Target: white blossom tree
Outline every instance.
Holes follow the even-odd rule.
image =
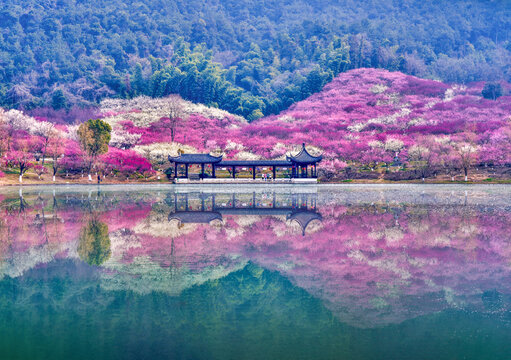
[[[468,181],[468,172],[471,167],[475,164],[477,151],[477,147],[470,143],[466,142],[456,143],[456,150],[459,157],[461,166],[464,172],[465,181]]]

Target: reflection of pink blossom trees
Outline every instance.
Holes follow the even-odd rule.
[[[15,201],[14,195],[4,195],[0,217],[0,249],[3,259],[12,259],[11,264],[20,265],[10,271],[18,277],[21,271],[37,265],[38,261],[49,262],[57,256],[76,258],[76,245],[81,231],[93,212],[95,217],[108,226],[113,261],[117,272],[130,274],[131,268],[145,264],[153,271],[189,271],[197,274],[210,273],[211,269],[224,267],[226,263],[251,261],[262,267],[278,271],[293,282],[321,300],[340,318],[358,326],[364,326],[400,321],[432,311],[438,311],[453,305],[481,307],[480,294],[490,289],[509,292],[511,245],[508,240],[511,229],[511,217],[505,207],[475,190],[475,194],[465,206],[458,195],[426,193],[423,198],[413,197],[417,203],[408,201],[410,194],[401,192],[399,203],[386,198],[387,194],[370,192],[370,200],[360,201],[353,192],[319,194],[318,208],[324,220],[310,224],[303,237],[301,229],[281,216],[225,215],[222,222],[207,224],[182,224],[167,219],[171,208],[153,193],[131,195],[125,193],[62,195],[25,195],[23,209]],[[111,272],[107,262],[104,273]]]

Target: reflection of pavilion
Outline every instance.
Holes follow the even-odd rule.
[[[194,223],[199,224],[208,224],[214,221],[223,221],[223,216],[229,215],[242,216],[285,216],[286,220],[296,222],[302,230],[302,235],[305,235],[306,228],[315,220],[322,221],[322,216],[317,210],[317,194],[311,193],[288,194],[284,193],[233,193],[229,194],[213,193],[175,193],[167,198],[167,203],[174,209],[168,216],[168,221],[175,220],[182,224]]]

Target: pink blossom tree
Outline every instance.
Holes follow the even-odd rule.
[[[455,148],[458,155],[461,167],[464,173],[464,180],[468,182],[468,173],[469,169],[473,167],[476,163],[477,159],[477,152],[478,148],[475,142],[476,136],[474,133],[469,132],[465,132],[460,134],[452,138],[455,144]]]
[[[50,139],[48,146],[48,154],[51,158],[52,162],[52,181],[55,182],[57,173],[62,165],[65,155],[64,156],[65,148],[65,144],[63,140],[55,137]]]
[[[432,138],[422,137],[417,143],[409,148],[408,152],[408,156],[409,160],[415,168],[419,173],[421,177],[424,183],[426,177],[430,174],[434,166],[436,158],[438,160],[438,155],[435,150],[437,150]]]
[[[475,145],[468,142],[456,143],[456,148],[459,158],[461,166],[464,172],[464,176],[465,176],[464,180],[468,182],[468,172],[470,168],[472,168],[476,161],[477,157],[477,149]]]
[[[147,176],[153,173],[151,163],[145,158],[133,151],[129,150],[121,150],[111,147],[108,152],[100,157],[100,160],[107,172],[111,172],[122,175],[127,177],[138,174],[145,176]]]
[[[7,165],[17,169],[19,172],[19,182],[22,183],[24,174],[33,166],[32,162],[34,159],[32,152],[30,150],[30,139],[26,138],[20,138],[22,139],[17,139],[13,145],[13,149],[6,154],[6,159]]]
[[[75,141],[68,141],[64,148],[64,156],[58,164],[66,171],[66,177],[71,173],[83,173],[87,167],[86,162],[86,155],[81,148],[79,144]],[[57,156],[58,151],[52,154]]]

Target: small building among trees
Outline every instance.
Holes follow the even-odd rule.
[[[322,156],[313,156],[307,150],[304,143],[299,153],[295,155],[287,156],[285,160],[223,160],[223,156],[215,156],[208,154],[181,154],[176,157],[169,156],[168,158],[173,166],[168,178],[173,178],[177,183],[180,179],[197,180],[202,180],[222,178],[226,179],[230,178],[234,180],[238,179],[267,180],[289,179],[292,182],[317,182],[317,164],[322,161]],[[199,172],[193,172],[189,170],[194,167],[199,167]]]

